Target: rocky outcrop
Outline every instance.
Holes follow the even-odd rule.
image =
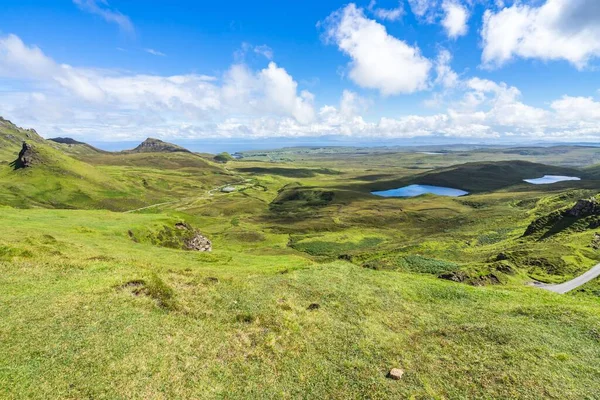
[[[194,251],[207,252],[212,252],[212,242],[208,238],[204,236],[197,230],[192,227],[188,224],[184,223],[178,223],[174,226],[179,230],[186,231],[183,241],[185,249]]]
[[[33,146],[27,142],[23,142],[22,148],[19,153],[18,157],[11,165],[16,169],[29,168],[36,164],[40,159],[39,155]]]
[[[595,233],[593,238],[592,240],[591,247],[596,250],[599,250],[600,248],[600,234],[596,233]]]
[[[582,231],[586,229],[594,229],[600,227],[600,202],[595,198],[577,200],[575,205],[569,208],[555,211],[539,218],[533,221],[527,228],[523,236],[526,237],[531,236],[545,238],[567,230]]]
[[[580,200],[570,209],[565,213],[569,216],[580,218],[587,217],[593,215],[600,215],[600,203],[594,198],[589,199],[584,199]]]

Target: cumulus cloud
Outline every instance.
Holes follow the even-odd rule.
[[[371,0],[368,7],[368,10],[375,15],[378,19],[390,21],[397,21],[401,19],[404,14],[404,9],[402,1],[400,1],[397,7],[392,9],[388,9],[376,7],[376,0]]]
[[[111,9],[107,0],[73,0],[73,3],[79,7],[83,11],[100,16],[107,22],[116,24],[124,32],[131,34],[135,32],[134,26],[129,17],[116,10]]]
[[[405,42],[390,35],[384,26],[373,20],[367,18],[362,10],[352,3],[332,14],[325,21],[325,37],[328,42],[335,43],[341,51],[348,55],[352,60],[348,66],[350,79],[363,88],[377,89],[384,96],[415,92],[426,88],[431,64],[429,60],[422,56],[418,47],[413,47]]]
[[[407,115],[398,110],[393,114],[369,120],[363,116],[372,103],[356,92],[344,90],[336,104],[319,105],[313,94],[300,88],[296,80],[282,67],[271,61],[264,68],[255,70],[243,63],[234,63],[220,76],[193,74],[165,76],[76,67],[58,63],[36,47],[25,44],[15,35],[0,37],[0,78],[3,82],[3,89],[0,93],[0,115],[13,119],[23,125],[34,127],[47,136],[72,136],[86,140],[137,140],[150,136],[172,139],[216,137],[289,137],[335,135],[380,138],[446,137],[490,139],[512,137],[560,140],[599,140],[600,101],[592,97],[563,97],[554,101],[546,109],[525,104],[518,88],[504,83],[476,77],[461,78],[450,68],[451,54],[442,49],[435,61],[436,78],[432,86],[446,90],[454,97],[447,100],[447,108],[431,115]]]
[[[408,2],[412,11],[415,16],[422,18],[427,17],[434,10],[438,3],[436,0],[408,0]]]
[[[561,120],[568,121],[581,121],[582,123],[589,122],[600,122],[600,102],[594,101],[593,97],[579,97],[563,96],[562,98],[551,103],[551,107],[557,114]]]
[[[442,49],[439,53],[435,63],[435,68],[437,76],[434,83],[440,85],[444,88],[448,89],[456,87],[459,83],[459,78],[457,73],[451,68],[450,64],[452,60],[452,56],[450,52],[446,49]]]
[[[441,22],[442,26],[446,29],[447,36],[454,39],[460,36],[466,35],[468,31],[468,27],[467,22],[469,18],[469,11],[461,4],[455,0],[445,0],[442,4],[442,8],[444,12],[444,16]]]
[[[244,64],[235,64],[225,73],[222,79],[216,77],[196,74],[165,76],[137,74],[125,74],[121,72],[96,69],[85,69],[57,63],[36,47],[26,45],[18,36],[11,35],[0,38],[0,78],[10,78],[15,87],[27,86],[35,96],[22,93],[17,97],[22,106],[11,105],[15,95],[8,101],[3,102],[2,112],[23,111],[33,103],[39,108],[55,108],[58,103],[66,109],[80,109],[78,122],[84,125],[90,122],[80,120],[92,115],[105,121],[120,115],[119,121],[129,118],[150,118],[153,114],[169,119],[203,123],[217,116],[244,113],[251,116],[262,115],[273,115],[290,118],[301,124],[311,123],[315,114],[313,103],[315,97],[308,91],[299,91],[297,82],[282,68],[271,62],[264,70],[250,71]],[[53,119],[52,123],[61,124],[60,119]],[[24,112],[30,117],[32,112]]]
[[[485,67],[499,67],[516,57],[546,60],[566,60],[579,69],[585,68],[591,59],[600,56],[600,2],[593,0],[547,0],[537,7],[518,2],[497,12],[487,10],[484,15],[482,32],[483,48],[482,60]]]

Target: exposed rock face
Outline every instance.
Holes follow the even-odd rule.
[[[207,252],[212,252],[212,242],[195,229],[189,225],[185,223],[178,223],[174,226],[180,230],[184,230],[188,231],[191,235],[185,235],[189,237],[184,239],[184,244],[186,249],[194,251]]]
[[[162,140],[152,138],[148,138],[142,143],[137,147],[130,152],[141,153],[164,152],[185,152],[189,153],[189,150],[177,145],[161,141]]]
[[[600,205],[596,199],[592,198],[593,199],[585,199],[577,201],[574,207],[567,211],[567,215],[578,218],[585,217],[592,215],[600,214]]]
[[[600,226],[600,202],[595,198],[578,200],[574,206],[568,209],[558,210],[537,219],[529,225],[524,234],[525,237],[533,235],[542,235],[542,238],[570,229],[581,231],[585,229],[594,229]]]
[[[600,234],[596,233],[595,233],[592,241],[591,246],[593,249],[598,250],[600,249]]]
[[[27,143],[28,142],[23,142],[22,148],[18,156],[17,160],[14,161],[12,165],[13,165],[15,169],[28,168],[33,166],[37,162],[39,158],[37,153],[32,145]]]

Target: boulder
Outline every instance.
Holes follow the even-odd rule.
[[[600,248],[600,234],[596,233],[595,233],[593,238],[592,240],[591,247],[596,250],[599,250]]]

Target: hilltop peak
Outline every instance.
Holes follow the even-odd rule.
[[[130,151],[138,153],[157,152],[190,152],[190,151],[180,146],[157,139],[153,138],[148,138],[134,149]]]
[[[54,138],[47,139],[49,140],[61,144],[76,145],[82,145],[86,144],[86,143],[78,141],[74,139],[67,137],[58,137]]]

